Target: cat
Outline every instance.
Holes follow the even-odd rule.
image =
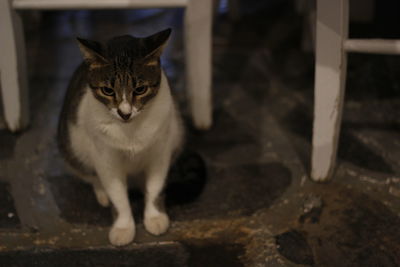
[[[169,218],[164,208],[162,193],[171,162],[182,146],[184,133],[180,115],[175,106],[166,77],[160,64],[160,56],[170,36],[171,28],[144,38],[138,38],[127,35],[113,38],[103,45],[98,42],[77,38],[84,61],[76,70],[70,82],[60,116],[58,131],[58,143],[61,154],[78,177],[91,184],[99,204],[106,207],[112,203],[117,214],[108,236],[112,245],[123,246],[133,241],[135,234],[135,223],[132,213],[128,196],[128,180],[137,177],[140,173],[144,178],[144,194],[145,198],[144,219],[145,229],[152,234],[157,235],[166,232],[169,226]]]

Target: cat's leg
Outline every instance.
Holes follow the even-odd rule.
[[[108,196],[101,183],[97,177],[95,178],[94,178],[92,182],[93,190],[95,194],[97,200],[100,205],[104,207],[108,207],[110,203]]]
[[[117,211],[117,217],[112,226],[109,233],[109,239],[112,244],[118,246],[126,245],[133,240],[135,233],[135,223],[133,218],[128,195],[128,191],[126,178],[127,178],[126,174],[121,166],[121,158],[115,153],[108,152],[106,153],[100,153],[96,161],[96,171],[100,181],[111,202]]]
[[[169,167],[170,161],[170,155],[152,158],[151,162],[146,171],[145,198],[144,225],[147,231],[155,235],[159,235],[167,231],[169,224],[169,219],[164,207],[164,199],[161,194],[164,187]]]
[[[104,207],[108,207],[110,203],[107,194],[104,189],[98,177],[91,175],[84,174],[77,170],[71,167],[73,171],[76,175],[77,176],[85,182],[86,182],[92,185],[96,198],[99,204]]]

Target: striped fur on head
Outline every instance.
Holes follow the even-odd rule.
[[[160,55],[171,33],[171,29],[167,29],[145,38],[138,38],[127,35],[116,37],[110,40],[104,45],[97,42],[78,38],[79,46],[85,61],[89,68],[87,80],[89,86],[97,99],[109,108],[110,112],[122,121],[128,121],[141,111],[145,106],[157,93],[160,86],[161,76]]]

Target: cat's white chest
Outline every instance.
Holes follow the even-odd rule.
[[[99,140],[97,142],[102,142],[108,146],[115,149],[123,151],[127,153],[137,154],[142,152],[142,150],[150,147],[155,139],[157,138],[155,129],[139,127],[134,123],[99,123],[96,127],[97,132],[96,135]]]
[[[173,150],[180,145],[182,137],[182,131],[179,118],[173,104],[171,96],[168,87],[160,89],[159,93],[155,98],[149,107],[130,121],[125,123],[117,120],[111,115],[109,110],[93,96],[89,89],[85,94],[78,109],[77,125],[70,128],[71,143],[74,151],[82,160],[86,158],[93,162],[97,156],[105,151],[111,151],[123,156],[128,161],[136,161],[137,157],[144,158],[151,158],[154,153],[158,154],[158,151]],[[163,86],[169,86],[165,82]]]

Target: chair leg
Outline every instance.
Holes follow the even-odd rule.
[[[5,118],[8,127],[11,131],[15,132],[24,128],[28,123],[29,114],[27,93],[28,94],[26,73],[25,52],[22,23],[20,16],[12,9],[11,0],[0,1],[0,36],[2,52],[0,54],[0,72],[1,88],[3,103]]]
[[[212,78],[211,59],[212,45],[211,41],[212,35],[212,9],[213,5],[212,0],[189,0],[185,15],[184,28],[186,56],[186,79],[188,94],[193,121],[196,128],[204,130],[209,129],[212,123],[212,107],[211,86]]]
[[[312,169],[311,178],[315,181],[325,181],[331,177],[335,163],[340,127],[346,76],[346,54],[343,48],[343,41],[348,37],[348,17],[349,13],[348,6],[348,0],[318,0],[317,5],[316,46],[315,96],[314,109],[314,122],[312,146]]]

